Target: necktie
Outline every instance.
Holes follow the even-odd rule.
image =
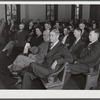
[[[71,53],[73,49],[77,42],[76,40],[69,50],[70,52]]]
[[[50,42],[48,48],[48,53],[50,51],[53,44],[53,43]]]
[[[90,48],[91,44],[88,44],[88,50],[90,50]]]

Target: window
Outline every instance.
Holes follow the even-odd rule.
[[[5,6],[6,14],[6,20],[11,19],[15,20],[16,21],[21,21],[19,20],[20,18],[20,6],[18,5],[12,4],[14,5],[8,4]]]
[[[72,17],[70,18],[75,19],[81,19],[82,17],[82,5],[76,4],[78,5],[72,5]]]
[[[76,5],[75,6],[75,19],[79,19],[79,4],[78,4]]]
[[[46,20],[50,21],[54,21],[58,20],[58,6],[56,5],[46,5]]]

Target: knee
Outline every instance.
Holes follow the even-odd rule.
[[[36,64],[33,62],[29,64],[29,67],[34,67]]]
[[[18,58],[23,58],[23,55],[17,55],[19,56],[16,58],[20,59]]]
[[[37,63],[30,63],[28,70],[29,71],[34,71],[39,67],[35,64]]]

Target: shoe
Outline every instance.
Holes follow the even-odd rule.
[[[7,49],[4,48],[1,52],[5,52]]]
[[[7,53],[7,55],[5,56],[9,57],[11,55]]]
[[[22,84],[17,84],[15,87],[18,89],[22,89]]]
[[[19,77],[19,76],[18,72],[12,72],[11,74],[13,78]]]
[[[7,67],[10,72],[12,72],[12,64],[8,66]]]
[[[16,78],[18,78],[18,81],[13,85],[15,86],[22,83],[22,78],[20,76]]]

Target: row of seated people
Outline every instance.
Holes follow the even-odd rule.
[[[65,35],[63,39],[60,39],[63,44],[66,44],[66,46],[69,50],[70,51],[66,50],[67,51],[63,54],[62,55],[63,51],[58,50],[56,51],[62,52],[59,55],[55,53],[52,53],[58,56],[57,58],[55,57],[53,58],[57,59],[59,59],[59,64],[62,63],[60,64],[64,63],[64,60],[69,62],[72,63],[73,61],[72,59],[76,60],[80,58],[80,55],[83,48],[88,44],[90,39],[89,38],[88,39],[89,35],[86,31],[85,33],[84,27],[85,29],[85,24],[81,23],[80,23],[78,28],[74,30],[74,34],[71,32],[69,26],[68,28],[66,27],[62,30],[64,31],[64,35]],[[44,64],[46,57],[48,54],[48,52],[53,50],[54,49],[48,50],[49,46],[49,43],[47,42],[43,48],[43,45],[44,44],[39,45],[39,48],[35,47],[32,48],[29,46],[31,52],[33,52],[33,54],[29,54],[28,57],[24,55],[21,55],[17,57],[13,64],[9,67],[7,68],[11,68],[12,72],[20,71],[24,68],[28,67],[30,63],[34,62],[38,62],[38,64],[40,64],[42,66],[41,64],[43,64],[44,67]],[[46,29],[43,33],[43,37],[44,41],[47,41],[54,42],[53,44],[55,44],[53,48],[54,48],[56,44],[57,44],[59,43],[55,43],[59,41],[60,32],[56,28],[56,32],[55,31],[51,32]],[[58,65],[58,62],[56,61],[51,61],[51,63],[49,62],[48,66],[52,65],[53,66]],[[13,46],[8,46],[9,47],[14,47],[15,44],[19,42],[13,41],[13,43],[10,41],[11,42],[10,45],[13,44]],[[38,29],[40,28],[36,28],[36,32],[37,34],[41,33],[42,35],[42,32]],[[44,74],[49,73],[48,74],[52,73],[52,71],[48,72],[47,70],[46,73],[44,71]],[[54,39],[55,40],[52,40],[53,35],[56,35],[57,35]],[[60,60],[59,57],[61,54],[61,57],[65,57],[64,58]],[[50,40],[49,41],[49,37],[47,40],[47,38],[49,35],[49,32],[50,32]],[[53,71],[54,68],[51,67],[53,72],[57,70],[58,69],[54,70]],[[24,24],[21,24],[20,26],[22,25],[24,28]],[[7,49],[5,48],[2,50],[4,51]],[[47,22],[45,25],[46,26],[48,26]],[[57,34],[54,34],[54,33],[58,33],[58,35]],[[41,50],[38,49],[42,48]],[[6,44],[8,45],[10,43]],[[44,69],[42,70],[46,71]],[[43,77],[42,74],[41,77]],[[47,45],[47,50],[46,48]],[[71,57],[70,55],[71,52]],[[49,29],[48,27],[47,29]],[[52,32],[53,34],[52,36]],[[47,35],[48,35],[47,37],[46,35]],[[19,37],[21,37],[20,35]],[[23,39],[22,37],[21,39]],[[73,43],[72,41],[73,39]],[[43,42],[42,40],[41,42]],[[68,53],[69,51],[69,55]],[[31,57],[31,61],[30,59]],[[53,60],[55,59],[53,59],[51,59]],[[40,63],[39,61],[40,59]],[[58,66],[57,68],[59,68]],[[25,37],[25,34],[24,35]],[[19,43],[20,45],[20,42]],[[68,59],[65,59],[66,58]],[[54,64],[51,64],[52,63]]]
[[[19,25],[19,30],[14,29],[16,28],[13,29],[13,27],[10,28],[10,32],[9,30],[7,30],[10,35],[9,36],[9,41],[3,50],[3,52],[7,50],[8,50],[7,56],[9,56],[11,54],[13,47],[16,47],[23,48],[21,50],[21,52],[24,47],[25,43],[28,42],[30,43],[31,47],[34,46],[39,46],[39,44],[43,41],[42,28],[38,27],[34,28],[33,26],[33,22],[29,22],[29,28],[27,32],[25,29],[25,24],[23,24],[23,23]],[[65,42],[66,44],[70,44],[68,47],[69,49],[70,47],[73,43],[75,39],[73,34],[74,28],[72,26],[68,26],[68,28],[65,27],[67,26],[63,27],[63,29],[59,26],[58,22],[55,23],[57,24],[53,27],[60,30],[60,38],[58,39],[62,40],[63,36],[64,36],[63,44]],[[88,44],[89,40],[88,39],[88,33],[90,32],[86,32],[85,29],[85,25],[84,23],[80,23],[79,26],[80,29],[82,29],[82,34],[81,38]],[[51,27],[50,24],[46,23],[44,24],[45,30],[44,32],[49,32]],[[61,30],[63,30],[62,34],[61,31]],[[68,34],[68,39],[67,37]],[[64,31],[65,29],[65,33]]]
[[[5,38],[5,44],[6,44],[12,39],[14,34],[15,34],[18,29],[18,23],[13,20],[8,19],[6,23],[4,25],[4,22],[0,22],[1,23],[3,23],[3,28],[5,26],[4,30],[2,34]],[[32,36],[33,36],[33,38],[36,36],[35,31],[36,27],[41,27],[42,30],[46,29],[45,28],[44,23],[40,23],[40,20],[38,19],[35,24],[33,21],[34,20],[29,20],[29,22],[25,22],[27,21],[24,19],[21,21],[24,25],[24,28],[28,33],[29,34]],[[79,23],[74,24],[74,23],[70,21],[71,22],[67,22],[63,23],[65,22],[60,23],[60,22],[53,23],[49,21],[48,23],[50,28],[53,27],[58,28],[62,31],[60,32],[63,33],[63,28],[69,25],[70,25],[70,28],[74,29],[72,28],[78,28],[76,26],[80,25],[79,24]],[[80,22],[84,23],[86,29],[87,27],[87,31],[92,30],[96,28],[97,28],[97,24],[95,22],[91,22],[91,24],[87,23],[85,25],[84,21],[82,21]],[[2,24],[0,24],[0,28],[2,28]],[[33,44],[32,40],[31,38],[31,41]],[[32,33],[33,31],[34,35]]]
[[[74,30],[74,35],[76,39],[73,44],[69,49],[66,47],[70,45],[63,45],[64,38],[63,37],[62,44],[59,40],[60,32],[56,29],[50,32],[50,38],[46,38],[49,37],[49,32],[48,34],[46,33],[43,34],[43,38],[45,42],[46,43],[42,43],[37,49],[37,47],[33,47],[29,50],[34,53],[27,56],[23,55],[19,55],[16,59],[13,64],[8,67],[9,68],[11,72],[18,72],[23,70],[24,67],[26,69],[23,74],[23,79],[22,88],[31,88],[32,80],[38,77],[40,77],[42,78],[53,73],[58,70],[61,65],[65,62],[69,62],[70,63],[69,66],[70,71],[69,75],[70,77],[70,74],[75,74],[84,73],[88,72],[90,66],[94,66],[99,58],[99,51],[100,45],[98,41],[99,36],[100,32],[99,30],[94,30],[89,33],[89,40],[90,42],[88,46],[86,48],[86,43],[81,36],[82,36],[82,30],[78,28]],[[46,41],[50,41],[52,43],[50,43]]]
[[[90,42],[88,46],[82,50],[82,52],[80,53],[80,57],[77,58],[77,55],[71,53],[70,48],[68,52],[68,50],[65,45],[64,46],[61,42],[60,44],[58,37],[59,37],[59,32],[58,32],[54,30],[52,32],[51,30],[50,36],[50,40],[53,44],[54,42],[53,48],[51,45],[51,49],[47,54],[42,64],[40,64],[36,62],[30,64],[22,74],[23,79],[22,80],[22,88],[24,89],[28,89],[32,88],[32,84],[33,80],[39,77],[39,78],[43,78],[55,72],[60,68],[63,63],[67,62],[69,63],[67,72],[66,72],[67,74],[65,79],[65,83],[63,87],[63,89],[64,89],[67,83],[66,83],[69,78],[70,78],[71,74],[77,74],[82,73],[84,74],[89,72],[90,67],[94,67],[98,61],[98,60],[100,57],[100,51],[99,53],[100,47],[100,41],[99,43],[98,39],[100,35],[100,30],[95,30],[90,32],[89,34],[89,38]],[[75,46],[74,44],[75,47],[72,49],[74,50],[74,48],[77,48],[77,53],[79,53],[78,50],[80,50],[81,49],[77,47],[77,45]],[[77,31],[77,34],[81,34],[81,31],[77,29],[74,31]]]

